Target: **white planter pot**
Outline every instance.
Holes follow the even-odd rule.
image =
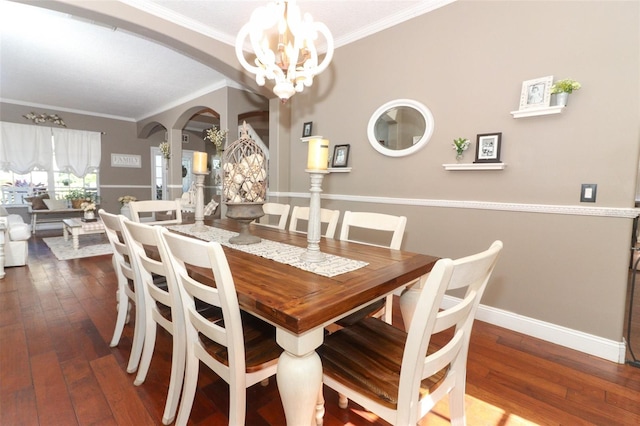
[[[561,92],[563,93],[557,93],[556,96],[556,106],[565,106],[567,105],[569,93],[565,92]]]
[[[121,208],[120,213],[129,219],[131,219],[130,209],[129,207],[129,203],[125,203]]]

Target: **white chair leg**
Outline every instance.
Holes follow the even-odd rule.
[[[138,386],[145,382],[155,346],[157,326],[153,318],[147,318],[148,323],[145,328],[145,335],[142,353],[137,371],[137,375],[133,385]]]
[[[339,394],[339,399],[338,406],[343,409],[346,409],[348,405],[348,399],[345,395],[341,394]]]
[[[139,301],[136,305],[136,315],[134,327],[134,333],[131,352],[127,368],[127,373],[132,373],[136,372],[140,361],[145,335],[145,317],[144,308]]]
[[[245,425],[246,407],[246,390],[245,386],[238,383],[230,383],[229,386],[230,397],[229,414],[229,425]]]
[[[185,372],[185,376],[182,394],[182,400],[180,404],[176,421],[176,426],[186,426],[188,421],[194,400],[198,380],[199,368],[199,359],[193,354],[189,354],[189,349],[187,349]]]
[[[116,323],[114,331],[113,336],[110,343],[110,347],[115,347],[118,345],[121,338],[128,314],[130,308],[129,303],[129,299],[125,293],[119,291],[116,293],[118,301],[117,308],[117,314]]]
[[[170,380],[166,403],[162,421],[166,425],[171,424],[175,418],[184,377],[185,363],[186,353],[185,355],[186,345],[186,340],[183,332],[178,332],[173,337],[173,341],[172,360]]]

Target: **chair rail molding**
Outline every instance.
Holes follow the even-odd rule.
[[[640,210],[635,208],[605,207],[590,207],[578,205],[552,205],[542,204],[508,203],[481,201],[447,200],[421,199],[363,196],[337,194],[321,194],[322,199],[342,201],[382,204],[407,205],[414,206],[454,208],[522,212],[572,215],[579,216],[593,216],[623,218],[633,219],[639,216]],[[269,197],[309,198],[309,193],[285,192],[269,192]]]

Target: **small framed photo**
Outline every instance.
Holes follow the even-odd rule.
[[[553,81],[553,76],[547,76],[541,78],[524,81],[522,85],[522,89],[520,99],[520,104],[519,109],[524,110],[532,108],[536,108],[549,107],[551,95],[551,88]]]
[[[310,137],[312,134],[312,122],[305,122],[303,126],[302,138],[303,137]]]
[[[489,133],[487,134],[478,134],[477,136],[476,157],[474,163],[500,163],[501,137],[502,133]]]
[[[335,168],[340,167],[347,167],[350,147],[349,143],[344,145],[336,145],[334,149],[332,162],[331,166]]]

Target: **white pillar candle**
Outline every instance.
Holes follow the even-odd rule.
[[[193,173],[207,173],[207,152],[199,152],[197,151],[193,153]]]
[[[326,170],[328,165],[329,140],[325,139],[311,139],[308,143],[308,158],[307,169],[316,170]]]

